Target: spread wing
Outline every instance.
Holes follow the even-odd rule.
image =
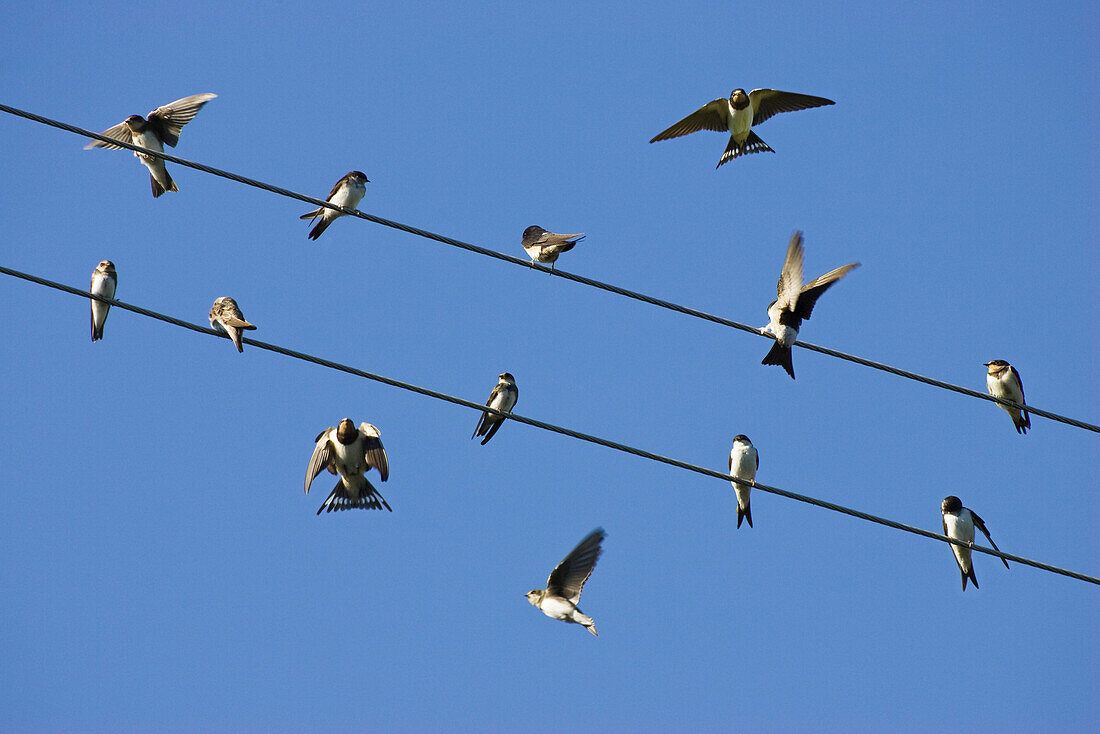
[[[796,314],[803,319],[809,319],[817,299],[832,285],[853,269],[861,265],[857,262],[840,267],[829,272],[812,281],[804,286],[798,299]]]
[[[793,111],[835,104],[832,100],[820,97],[771,89],[755,89],[748,94],[754,111],[752,125],[756,126],[778,113]]]
[[[389,471],[388,458],[380,438],[380,431],[372,424],[364,422],[359,425],[360,432],[363,437],[364,453],[368,465],[377,469],[383,482],[388,480]]]
[[[777,285],[777,302],[782,311],[792,311],[798,302],[802,289],[804,252],[802,242],[802,235],[801,231],[796,231],[791,238]]]
[[[132,135],[130,129],[124,121],[103,131],[101,134],[107,137],[127,143],[133,144]],[[123,149],[121,146],[98,140],[94,140],[86,145],[85,149],[101,148],[112,149]]]
[[[712,101],[705,105],[652,138],[649,143],[674,138],[702,130],[708,130],[722,132],[729,132],[727,117],[729,113],[729,101],[723,97]]]
[[[583,586],[591,574],[602,551],[601,544],[605,536],[603,528],[597,528],[584,539],[561,561],[548,578],[547,590],[550,594],[565,598],[574,604],[578,603]]]
[[[324,470],[328,469],[335,474],[330,465],[333,455],[331,443],[327,436],[334,428],[331,427],[317,437],[315,447],[307,467],[304,489],[307,495],[313,480]]]
[[[999,549],[992,539],[984,522],[973,510],[970,510],[971,515],[975,527],[983,533],[991,545],[993,549],[999,551]],[[1006,559],[1002,558],[1001,559],[1007,569],[1009,565]]]
[[[173,147],[177,144],[182,127],[193,119],[199,110],[210,100],[218,96],[212,92],[186,97],[157,108],[149,114],[147,120],[154,128],[163,143]]]

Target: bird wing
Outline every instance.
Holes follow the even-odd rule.
[[[199,110],[210,100],[218,95],[211,93],[206,93],[183,98],[157,108],[149,113],[147,120],[153,126],[158,136],[164,144],[175,147],[178,141],[182,127],[193,119]]]
[[[851,270],[861,265],[857,261],[835,269],[819,277],[803,286],[797,302],[796,315],[803,319],[809,319],[817,299],[832,285],[847,274]]]
[[[549,576],[547,584],[547,593],[567,599],[574,605],[578,603],[583,586],[591,574],[602,551],[601,544],[605,536],[603,528],[597,528],[578,544],[557,566]]]
[[[727,99],[721,98],[710,102],[666,129],[651,139],[650,143],[682,136],[701,130],[708,130],[722,132],[729,132],[727,118],[729,110],[729,103]]]
[[[802,290],[804,253],[802,242],[802,235],[801,231],[796,231],[791,238],[777,285],[777,302],[782,311],[792,311],[798,302]]]
[[[313,480],[326,468],[335,473],[330,465],[333,455],[331,443],[327,436],[334,430],[332,426],[317,437],[315,447],[307,467],[304,489],[307,495]]]
[[[380,431],[372,424],[364,422],[358,427],[362,436],[365,457],[368,467],[373,467],[378,470],[383,482],[388,480],[389,471],[388,458],[380,437]]]
[[[101,134],[107,137],[127,143],[132,144],[133,142],[132,135],[130,129],[124,121],[103,131]],[[85,149],[101,148],[112,149],[122,149],[122,146],[98,140],[94,140],[86,145]]]
[[[820,97],[771,89],[755,89],[748,94],[754,111],[752,126],[758,125],[778,113],[793,111],[835,104],[832,100]]]
[[[337,192],[344,184],[348,177],[344,176],[338,181],[334,185],[327,196],[325,200],[330,202]],[[318,211],[322,212],[331,211],[322,207]],[[304,216],[300,218],[306,218]]]
[[[975,527],[982,532],[990,543],[993,549],[1000,552],[998,547],[992,539],[988,530],[983,520],[972,510],[969,510]],[[1009,565],[1006,559],[1001,558],[1002,561],[1008,569]]]

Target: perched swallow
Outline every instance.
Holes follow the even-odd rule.
[[[177,144],[182,127],[193,119],[199,110],[210,100],[218,96],[212,92],[183,98],[157,108],[150,112],[147,119],[137,115],[132,115],[122,122],[104,131],[102,135],[127,143],[140,146],[158,152],[163,152],[165,144],[174,148]],[[158,197],[167,191],[178,191],[177,186],[168,173],[163,159],[143,153],[133,153],[150,170],[153,198]],[[86,145],[85,149],[98,148],[119,149],[123,147],[102,141],[96,140]]]
[[[709,130],[730,133],[730,140],[716,168],[742,155],[764,151],[775,152],[750,129],[778,113],[836,104],[831,99],[770,89],[755,89],[747,94],[739,88],[732,91],[728,99],[715,99],[652,138],[650,143],[678,137],[702,130]]]
[[[357,171],[351,171],[339,180],[333,187],[326,199],[329,203],[349,209],[355,209],[365,194],[365,184],[369,182],[364,173]],[[347,215],[341,212],[324,207],[320,207],[304,215],[299,218],[313,220],[319,217],[321,221],[316,224],[308,234],[309,239],[316,240],[336,218]]]
[[[1004,360],[994,360],[984,365],[987,369],[987,387],[989,394],[995,397],[1012,401],[1025,406],[1024,392],[1021,379],[1017,370]],[[1025,434],[1031,426],[1029,414],[1017,408],[1000,405],[1011,417],[1018,433]]]
[[[241,330],[255,330],[257,327],[246,320],[234,299],[230,297],[219,297],[213,304],[209,317],[211,328],[220,333],[225,334],[232,340],[239,352],[243,353],[243,346],[241,340]]]
[[[515,383],[515,379],[510,373],[504,372],[499,375],[499,382],[493,389],[486,403],[488,407],[505,412],[510,412],[518,401],[518,388]],[[505,418],[484,411],[471,438],[485,436],[480,445],[485,445],[495,434]]]
[[[531,604],[539,608],[546,616],[570,623],[582,624],[594,635],[598,636],[592,618],[583,614],[577,606],[584,585],[591,574],[602,551],[601,544],[605,536],[603,528],[597,528],[584,539],[558,564],[549,576],[545,590],[534,589],[525,594]]]
[[[979,529],[989,541],[993,549],[999,551],[999,549],[993,541],[983,520],[971,510],[962,506],[961,500],[955,496],[948,496],[942,501],[941,508],[944,535],[950,538],[968,543],[969,547],[950,544],[962,576],[962,586],[965,592],[968,579],[979,589],[972,563],[972,550],[975,534],[975,528]],[[1003,564],[1009,569],[1007,561],[1002,557]]]
[[[536,225],[531,225],[524,230],[521,243],[523,248],[532,259],[532,266],[535,261],[542,263],[549,263],[553,266],[561,253],[571,250],[577,242],[584,238],[584,233],[568,234],[558,234],[550,232]]]
[[[790,347],[796,340],[801,322],[810,317],[816,301],[827,289],[851,270],[859,266],[858,261],[833,270],[803,286],[803,258],[802,233],[796,231],[791,238],[777,286],[777,299],[770,304],[767,310],[770,322],[760,330],[762,334],[772,334],[777,341],[761,362],[765,365],[781,365],[791,377],[795,378]]]
[[[90,290],[92,294],[108,298],[114,298],[117,284],[117,276],[114,263],[105,259],[98,264],[92,275]],[[91,298],[91,338],[93,342],[103,338],[103,328],[111,305]]]
[[[729,456],[729,474],[740,479],[750,482],[755,486],[755,478],[759,465],[759,459],[757,450],[752,444],[748,437],[742,434],[734,437],[732,446]],[[749,527],[753,527],[750,504],[750,497],[751,487],[741,485],[735,482],[731,482],[735,490],[738,505],[737,518],[737,529],[741,526],[743,520],[747,520]]]
[[[305,491],[307,495],[316,476],[326,469],[332,474],[340,474],[335,487],[317,511],[318,516],[323,511],[338,511],[356,508],[393,510],[364,475],[372,468],[377,469],[383,482],[387,481],[389,473],[388,458],[380,439],[380,433],[374,425],[364,422],[356,428],[350,418],[344,418],[337,427],[330,427],[318,435],[315,441],[315,448],[308,465],[305,480]]]

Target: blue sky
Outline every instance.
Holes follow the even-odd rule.
[[[1,727],[8,731],[729,731],[958,731],[1095,730],[1099,598],[1095,586],[978,555],[979,590],[963,591],[948,547],[760,492],[753,495],[754,528],[738,530],[730,485],[512,423],[484,447],[470,440],[477,413],[343,374],[113,310],[102,343],[90,344],[85,300],[0,277],[7,441],[0,442]],[[761,326],[791,231],[805,230],[807,278],[856,259],[864,264],[820,300],[803,338],[980,390],[989,359],[1013,362],[1034,405],[1096,423],[1097,187],[1095,8],[1085,3],[1030,6],[743,4],[493,4],[336,6],[117,3],[76,11],[16,5],[1,11],[0,102],[99,131],[187,94],[218,93],[185,130],[175,154],[320,197],[351,168],[371,178],[361,210],[518,255],[525,226],[588,234],[560,268]],[[954,493],[984,518],[1001,549],[1094,575],[1100,570],[1096,502],[1097,435],[1037,417],[1025,438],[997,406],[796,349],[797,382],[760,363],[768,341],[357,220],[340,219],[314,244],[297,202],[169,164],[181,191],[152,200],[146,170],[126,151],[83,151],[80,137],[0,114],[7,266],[82,286],[102,258],[117,263],[120,299],[202,324],[215,297],[233,295],[264,340],[473,400],[484,400],[501,370],[516,375],[520,413],[722,470],[733,435],[747,433],[761,452],[760,481],[938,531],[941,498]],[[314,516],[326,490],[300,491],[315,434],[346,416],[380,427],[393,471],[381,490],[395,511]],[[655,133],[734,87],[771,87],[834,98],[836,106],[776,116],[756,131],[776,150],[714,168],[727,140],[714,132],[648,145]],[[595,526],[607,529],[604,554],[581,599],[601,637],[545,618],[523,598]]]

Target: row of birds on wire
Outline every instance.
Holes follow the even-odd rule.
[[[373,468],[384,483],[389,478],[389,462],[377,427],[346,418],[318,434],[305,477],[306,494],[317,476],[326,470],[339,479],[316,513],[355,509],[393,510],[365,475]],[[752,129],[776,114],[835,104],[822,97],[770,89],[734,90],[729,97],[709,102],[652,138],[651,143],[705,130],[729,133],[729,141],[716,167],[749,153],[774,152]],[[803,282],[804,247],[801,232],[795,232],[789,243],[777,286],[777,298],[767,307],[768,323],[759,330],[776,340],[761,364],[781,366],[794,379],[791,350],[803,321],[809,319],[820,295],[861,264],[854,262],[837,268],[807,283]],[[528,600],[551,618],[582,625],[597,635],[593,620],[577,608],[580,595],[600,556],[605,533],[599,527],[582,540],[551,572],[545,588],[527,592]],[[215,94],[207,93],[183,98],[152,110],[146,118],[136,114],[102,132],[102,136],[162,153],[165,145],[176,147],[182,129]],[[966,590],[968,580],[977,588],[971,552],[976,530],[980,530],[997,550],[983,520],[953,495],[941,502],[944,534],[969,546],[951,545]],[[737,528],[745,521],[752,527],[750,495],[759,465],[759,453],[746,435],[734,437],[728,465],[737,500]],[[585,237],[584,233],[558,234],[533,224],[524,230],[520,244],[534,262],[553,264]],[[243,353],[242,332],[258,328],[247,320],[235,300],[227,296],[216,299],[208,316],[212,329],[230,338],[238,351]],[[986,363],[988,393],[1024,406],[1023,386],[1016,369],[1001,359]],[[332,205],[354,211],[364,196],[369,179],[360,171],[350,171],[335,184],[325,200]],[[179,190],[161,158],[136,151],[134,155],[149,169],[153,198]],[[502,372],[485,405],[507,415],[517,403],[519,391],[513,374]],[[91,280],[91,294],[113,300],[118,276],[113,262],[104,260],[96,267]],[[307,236],[315,241],[343,212],[321,206],[300,217],[314,223]],[[486,445],[501,427],[506,416],[484,411],[472,435]],[[110,304],[91,298],[91,341],[101,340]],[[1001,404],[1010,415],[1018,433],[1025,433],[1031,422],[1026,410]],[[123,148],[102,140],[93,140],[86,148]]]

